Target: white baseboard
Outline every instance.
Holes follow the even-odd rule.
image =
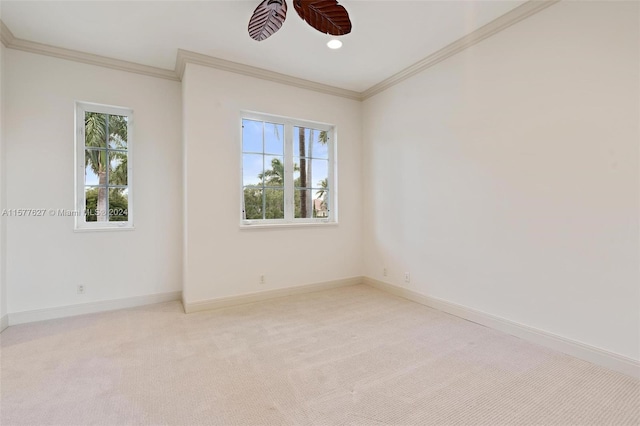
[[[318,283],[266,291],[213,299],[203,301],[187,303],[183,301],[184,308],[186,313],[190,313],[220,308],[257,302],[270,299],[314,292],[336,288],[362,284],[362,277],[354,277],[352,278],[342,279]]]
[[[0,318],[0,333],[5,329],[8,327],[9,323],[7,314],[6,314],[1,317]]]
[[[360,284],[365,284],[395,295],[492,328],[593,363],[640,379],[640,361],[541,330],[464,306],[429,296],[368,277],[354,277],[343,279],[306,285],[188,303],[183,300],[184,310],[188,313],[257,302],[270,299],[308,293]],[[11,313],[0,317],[0,332],[9,326],[25,323],[121,309],[171,301],[182,301],[182,292],[174,292],[59,307]]]
[[[363,277],[363,283],[392,294],[459,317],[506,333],[549,348],[593,363],[636,378],[640,378],[640,362],[636,360],[545,331],[537,329],[515,322],[467,307],[436,298],[427,296],[414,291],[387,283],[368,277]]]
[[[176,292],[162,293],[127,298],[72,305],[11,313],[8,314],[8,326],[20,324],[53,319],[95,313],[122,309],[158,303],[181,300],[181,291]]]

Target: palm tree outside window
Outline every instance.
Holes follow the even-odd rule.
[[[77,208],[76,227],[83,229],[132,227],[131,202],[131,131],[132,112],[127,109],[89,104],[77,103],[77,117],[78,135],[76,139],[79,168],[77,175]]]

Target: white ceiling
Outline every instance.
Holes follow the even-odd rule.
[[[0,0],[0,17],[13,33],[18,38],[168,69],[174,69],[177,49],[184,49],[289,75],[360,92],[387,78],[520,5],[524,0],[462,1],[416,1],[340,0],[349,12],[353,25],[352,33],[341,38],[344,44],[342,49],[334,51],[326,47],[329,36],[316,31],[299,18],[293,7],[293,0],[287,0],[289,7],[285,23],[279,32],[263,42],[256,42],[248,36],[247,25],[253,11],[261,0],[207,1],[22,1]]]

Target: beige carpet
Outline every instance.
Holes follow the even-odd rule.
[[[1,334],[0,423],[4,426],[19,424],[96,425],[145,424],[195,425],[200,424],[239,425],[432,425],[640,425],[640,381],[631,378],[365,286],[355,286],[220,310],[184,315],[178,302],[11,327]]]

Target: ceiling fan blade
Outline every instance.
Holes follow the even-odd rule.
[[[337,36],[344,35],[351,32],[352,26],[348,13],[344,7],[338,4],[337,0],[294,0],[294,7],[300,17],[311,26],[320,32]]]
[[[248,31],[251,38],[258,41],[263,41],[279,30],[283,24],[286,17],[287,5],[285,0],[263,0],[254,11],[248,25]]]

